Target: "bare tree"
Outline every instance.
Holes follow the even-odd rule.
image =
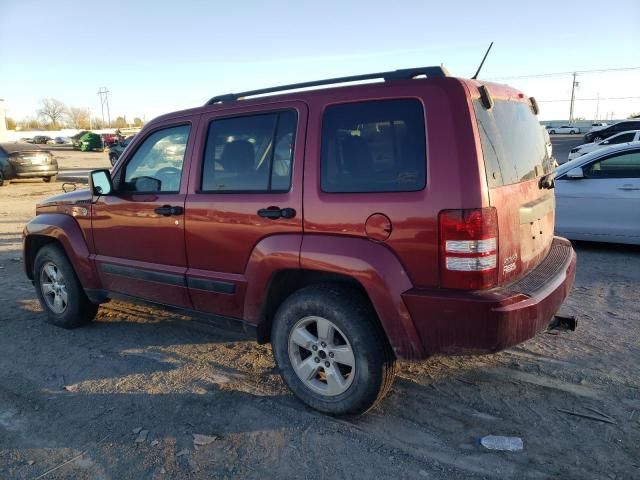
[[[105,128],[105,125],[102,119],[97,117],[94,117],[92,120],[92,127],[95,129],[101,129]]]
[[[66,108],[64,104],[60,101],[56,99],[52,98],[45,98],[41,100],[41,107],[38,111],[38,115],[43,117],[49,120],[52,125],[56,126],[60,124],[64,118],[66,114]]]
[[[89,109],[83,108],[73,107],[69,107],[67,114],[69,121],[70,125],[74,128],[81,129],[90,129],[90,113]]]

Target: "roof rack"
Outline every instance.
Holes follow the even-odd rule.
[[[377,79],[384,79],[385,81],[404,80],[409,80],[421,75],[431,78],[448,77],[448,72],[443,66],[430,66],[395,70],[392,71],[350,76],[305,82],[260,89],[237,93],[232,93],[216,96],[210,99],[205,105],[211,105],[219,103],[241,100],[246,97],[259,95],[282,91],[306,88],[317,86]]]

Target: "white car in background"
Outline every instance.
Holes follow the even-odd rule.
[[[599,142],[587,143],[574,148],[570,152],[568,156],[569,161],[591,152],[608,146],[636,142],[640,141],[640,130],[633,130],[619,133]]]
[[[556,169],[555,189],[556,203],[556,219],[555,230],[557,234],[573,240],[579,240],[633,244],[640,244],[640,144],[634,143],[610,146],[600,149],[563,164]]]
[[[568,125],[563,125],[558,127],[554,127],[548,126],[546,127],[549,134],[575,134],[579,133],[579,127]]]
[[[609,124],[605,122],[595,122],[597,123],[592,123],[589,132],[592,132],[600,130],[609,126]]]

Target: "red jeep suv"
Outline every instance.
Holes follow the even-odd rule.
[[[396,360],[422,360],[432,355],[495,352],[531,338],[547,325],[571,290],[577,259],[569,241],[554,236],[553,158],[548,156],[534,100],[507,86],[450,77],[441,67],[427,67],[311,82],[214,97],[204,106],[165,115],[146,125],[112,169],[91,172],[89,189],[55,196],[37,205],[37,215],[24,229],[24,265],[50,322],[68,329],[92,320],[100,304],[114,297],[180,308],[189,312],[235,319],[250,327],[259,342],[271,342],[276,362],[286,383],[301,400],[316,409],[333,414],[366,412],[384,396],[393,381]]]

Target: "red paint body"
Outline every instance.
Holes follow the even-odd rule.
[[[407,80],[310,91],[212,105],[166,115],[151,122],[137,136],[111,172],[114,179],[149,134],[160,128],[187,123],[191,125],[179,193],[151,195],[114,194],[97,199],[87,214],[71,216],[70,209],[91,198],[88,191],[55,197],[38,207],[38,216],[25,227],[25,259],[35,256],[29,250],[34,236],[50,236],[60,241],[71,260],[85,288],[127,294],[141,299],[240,319],[255,325],[267,320],[265,310],[270,283],[278,272],[302,270],[338,274],[358,282],[367,294],[399,359],[423,359],[432,354],[496,351],[533,337],[551,318],[571,289],[575,272],[575,254],[573,250],[535,292],[513,291],[508,285],[536,271],[552,248],[554,213],[545,211],[532,224],[522,222],[522,204],[539,202],[553,193],[539,190],[537,179],[489,189],[472,102],[479,97],[478,82],[452,78]],[[340,194],[320,191],[320,151],[323,111],[329,105],[347,102],[403,98],[418,99],[424,108],[427,143],[427,185],[423,190],[412,192]],[[199,193],[208,124],[213,119],[293,108],[299,116],[293,156],[291,190],[285,193]],[[498,210],[499,243],[498,266],[517,253],[517,267],[505,274],[499,268],[498,287],[483,291],[452,290],[441,287],[438,213],[446,209],[478,209],[493,206]],[[494,98],[527,103],[518,91],[501,85],[485,84]],[[258,209],[273,207],[296,209],[296,217],[273,220],[257,216]],[[153,213],[161,205],[183,206],[184,216],[164,217]],[[149,274],[144,278],[132,278],[117,272],[123,266]],[[224,293],[197,286],[210,281],[230,289]],[[531,236],[533,227],[542,233]]]

